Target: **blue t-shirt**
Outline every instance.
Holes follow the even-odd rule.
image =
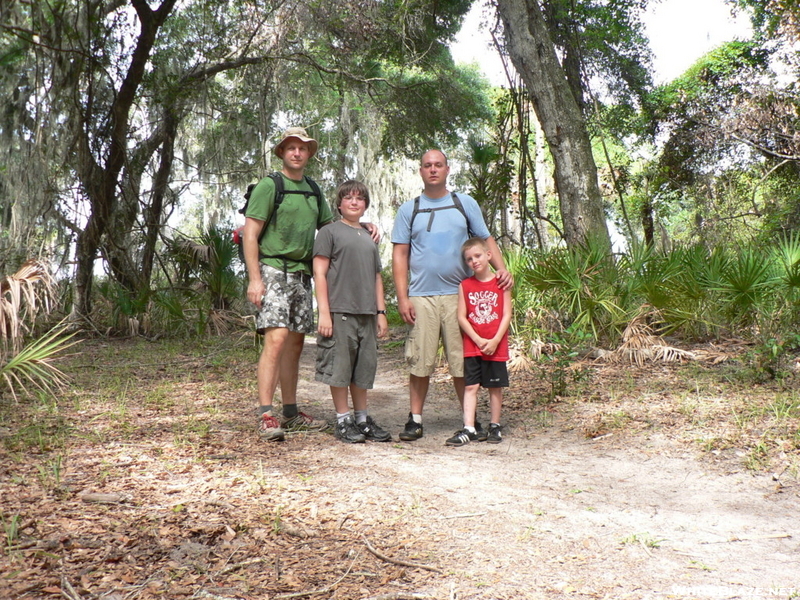
[[[391,240],[395,244],[410,244],[410,273],[409,296],[457,295],[460,282],[471,274],[461,257],[461,246],[468,238],[467,221],[462,213],[454,206],[451,193],[434,201],[423,194],[420,198],[419,209],[452,206],[450,208],[429,213],[419,212],[414,220],[412,233],[410,229],[414,200],[404,203],[399,209],[395,219]],[[483,239],[489,238],[490,234],[477,202],[469,195],[457,193],[469,220],[469,227],[474,235]]]

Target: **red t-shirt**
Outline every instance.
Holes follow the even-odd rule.
[[[498,287],[496,276],[486,282],[481,282],[473,276],[462,281],[462,288],[467,311],[467,318],[478,335],[486,339],[494,338],[498,330],[505,310],[504,301],[504,291]],[[494,354],[490,356],[482,353],[469,336],[462,332],[465,357],[480,356],[485,360],[494,361],[505,361],[509,360],[508,339],[508,331],[506,331]]]

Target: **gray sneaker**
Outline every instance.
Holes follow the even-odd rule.
[[[299,412],[296,416],[290,418],[284,419],[282,426],[284,429],[292,432],[303,431],[310,431],[317,432],[326,431],[330,426],[326,421],[318,420],[303,412]]]
[[[342,421],[337,423],[334,430],[335,437],[340,440],[347,443],[364,443],[367,439],[355,422],[352,416],[348,416]]]
[[[391,434],[377,425],[371,416],[367,416],[366,422],[358,423],[357,425],[362,434],[365,436],[366,440],[371,441],[382,442],[391,441]]]
[[[285,438],[285,432],[281,427],[279,422],[275,417],[268,413],[263,413],[259,419],[259,434],[264,440],[271,441],[283,441]]]

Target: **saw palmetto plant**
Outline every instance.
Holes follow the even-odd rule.
[[[54,283],[45,265],[38,261],[28,261],[14,274],[0,279],[0,395],[5,387],[15,399],[22,393],[30,393],[37,390],[52,394],[62,387],[66,381],[64,375],[53,363],[56,355],[76,342],[72,338],[74,334],[65,335],[65,328],[62,324],[37,339],[30,339],[29,334],[38,314],[49,312],[54,288]]]

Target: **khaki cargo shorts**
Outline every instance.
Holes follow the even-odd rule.
[[[443,343],[450,374],[454,377],[464,377],[463,341],[457,317],[458,294],[451,295],[425,296],[412,296],[410,300],[416,312],[416,322],[410,329],[405,347],[405,355],[410,374],[419,377],[430,377],[438,365],[440,337]]]

